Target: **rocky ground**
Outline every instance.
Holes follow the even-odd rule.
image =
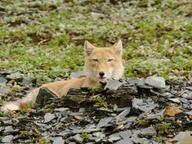
[[[67,96],[61,99],[57,99],[46,89],[42,89],[38,95],[37,104],[31,108],[26,106],[19,112],[14,112],[7,114],[1,112],[0,123],[0,139],[1,143],[51,143],[55,144],[68,143],[72,144],[77,143],[114,143],[118,144],[133,143],[149,144],[164,143],[169,144],[178,142],[183,143],[191,141],[192,119],[192,81],[181,79],[183,80],[165,81],[163,78],[154,76],[141,79],[130,79],[119,81],[110,80],[107,84],[92,90],[84,88],[80,90],[71,90]],[[17,72],[2,72],[0,76],[0,84],[1,104],[5,101],[15,100],[26,94],[28,90],[33,88],[35,84],[35,78],[21,74]]]

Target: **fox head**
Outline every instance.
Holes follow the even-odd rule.
[[[85,71],[87,72],[87,76],[92,79],[96,81],[102,82],[106,82],[108,80],[113,79],[118,80],[122,78],[124,70],[124,68],[122,60],[122,43],[120,39],[118,42],[117,42],[113,45],[109,47],[96,47],[87,41],[86,40],[84,45],[85,49]]]

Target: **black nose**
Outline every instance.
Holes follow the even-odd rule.
[[[103,77],[105,73],[103,72],[99,72],[100,77]]]

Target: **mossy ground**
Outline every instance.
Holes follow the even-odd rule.
[[[83,47],[84,40],[88,40],[98,46],[110,45],[115,42],[118,38],[122,39],[124,47],[125,73],[125,77],[141,77],[153,74],[164,76],[166,78],[171,78],[183,76],[190,77],[192,73],[192,61],[191,57],[192,51],[192,2],[173,0],[154,0],[156,1],[144,0],[140,1],[134,0],[130,1],[122,0],[118,2],[115,0],[75,0],[62,2],[64,0],[29,0],[25,1],[5,0],[0,1],[0,55],[0,70],[15,70],[27,74],[32,74],[39,79],[39,83],[47,81],[49,77],[56,77],[61,76],[68,77],[70,72],[83,69],[84,58]]]

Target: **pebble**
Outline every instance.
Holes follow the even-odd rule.
[[[55,115],[51,113],[46,113],[44,117],[44,123],[47,123],[51,121],[55,118]]]
[[[64,144],[65,141],[64,141],[62,137],[54,137],[53,140],[53,144]]]

